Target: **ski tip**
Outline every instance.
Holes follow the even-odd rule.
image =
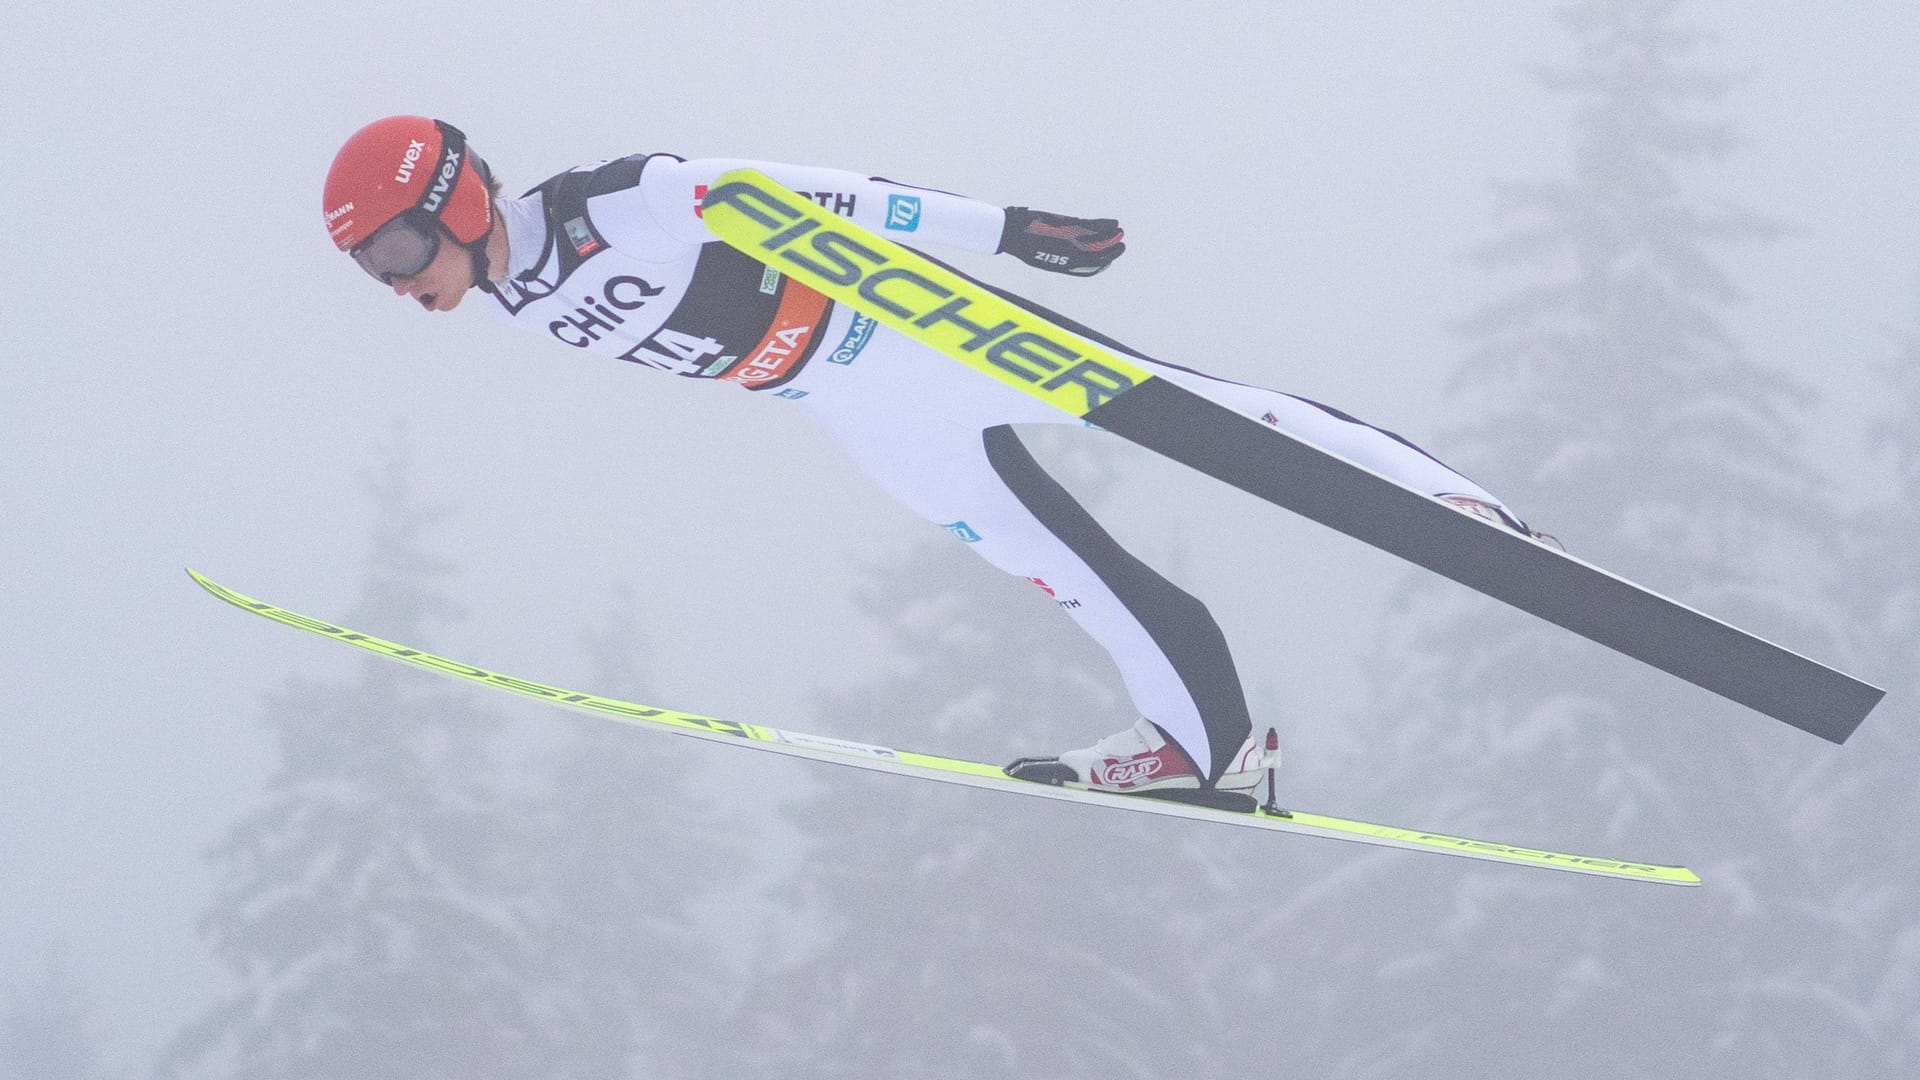
[[[1699,887],[1703,882],[1692,870],[1684,866],[1622,864],[1621,871],[1607,876],[1612,876],[1686,887]]]
[[[257,603],[248,598],[229,589],[189,566],[185,571],[206,593],[231,604],[244,607]]]

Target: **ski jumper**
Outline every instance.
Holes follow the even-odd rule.
[[[893,239],[992,254],[1000,244],[1003,209],[946,193],[835,170],[726,159],[687,160],[653,153],[572,169],[499,206],[510,246],[507,278],[490,284],[496,310],[513,324],[563,345],[687,377],[729,382],[807,411],[890,495],[1007,573],[1032,580],[1112,655],[1134,705],[1187,753],[1211,783],[1251,731],[1251,720],[1227,643],[1205,606],[1124,550],[1029,454],[1009,425],[1081,422],[911,340],[721,243],[701,224],[699,203],[717,177],[732,168],[753,167],[821,205]],[[1150,366],[1161,377],[1425,493],[1463,493],[1496,505],[1493,496],[1399,436],[1300,397],[1214,378],[1155,360],[1011,294],[994,290],[1071,331]]]

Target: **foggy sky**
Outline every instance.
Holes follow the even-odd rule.
[[[496,324],[474,302],[438,317],[384,294],[325,242],[319,184],[341,139],[379,115],[420,111],[456,122],[513,191],[578,162],[649,150],[830,165],[1061,212],[1121,218],[1129,254],[1090,282],[1036,274],[1004,258],[954,260],[1164,358],[1302,393],[1413,435],[1459,422],[1439,393],[1462,348],[1447,328],[1492,292],[1460,254],[1489,235],[1493,178],[1532,179],[1565,170],[1568,121],[1528,68],[1566,58],[1550,5],[1308,3],[1117,11],[1107,5],[986,4],[903,12],[895,5],[592,5],[529,18],[514,6],[345,4],[290,14],[252,5],[119,5],[0,13],[0,205],[13,243],[0,292],[0,675],[11,692],[0,744],[0,1007],[40,975],[54,940],[97,1005],[112,1062],[132,1068],[224,984],[192,926],[210,884],[201,851],[257,794],[268,760],[256,703],[290,672],[339,673],[355,660],[244,619],[199,594],[181,567],[314,615],[344,615],[356,599],[370,509],[359,482],[401,423],[420,475],[456,513],[434,541],[463,571],[452,584],[469,617],[433,646],[538,679],[580,682],[574,632],[622,581],[647,599],[667,706],[794,727],[815,687],[858,682],[872,636],[845,599],[855,569],[925,534],[781,403],[580,356]],[[1815,460],[1858,500],[1873,490],[1858,431],[1874,406],[1868,372],[1920,313],[1920,149],[1911,4],[1690,4],[1691,18],[1724,34],[1711,59],[1750,71],[1727,101],[1752,144],[1704,183],[1787,224],[1783,239],[1730,262],[1750,300],[1729,318],[1750,353],[1823,389]],[[1208,601],[1236,646],[1249,686],[1285,678],[1304,715],[1340,713],[1395,562],[1139,454],[1110,526],[1129,544],[1182,554],[1181,582]],[[741,644],[774,640],[744,670]]]

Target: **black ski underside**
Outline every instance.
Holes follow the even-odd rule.
[[[1162,379],[1149,379],[1085,414],[1089,422],[1276,505],[1304,516],[1823,739],[1842,744],[1882,697],[1884,691],[1516,533],[1487,524]]]

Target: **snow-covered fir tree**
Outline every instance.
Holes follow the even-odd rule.
[[[1186,972],[1208,930],[1186,916],[1185,890],[1204,886],[1202,866],[1189,856],[1191,825],[838,769],[792,814],[809,847],[795,874],[777,883],[777,895],[801,906],[830,933],[799,962],[767,975],[730,1021],[732,1038],[704,1076],[1100,1077],[1222,1074],[1231,1064],[1220,1046],[1163,1037],[1177,1019],[1218,1006],[1197,993]],[[1133,718],[1111,662],[1041,590],[1020,584],[956,549],[945,536],[873,567],[859,602],[891,646],[868,681],[825,695],[810,729],[858,740],[990,761],[1084,745]],[[1068,486],[1093,506],[1103,485],[1097,451],[1081,455]],[[1047,448],[1052,463],[1071,445],[1093,446],[1102,436],[1066,430]]]
[[[569,1040],[578,1054],[598,1060],[593,1076],[666,1078],[690,1076],[726,1038],[726,1013],[748,978],[738,922],[718,924],[705,913],[739,904],[744,893],[740,822],[759,809],[728,786],[712,786],[703,770],[716,750],[698,743],[542,709],[543,720],[576,721],[539,770],[547,787],[531,820],[533,844],[524,867],[539,896],[531,909],[545,961],[571,1004]],[[581,639],[591,663],[588,685],[598,693],[654,703],[638,597],[625,587],[613,590],[610,613]]]
[[[1308,953],[1293,975],[1318,1001],[1319,1075],[1499,1075],[1553,1061],[1553,1076],[1777,1076],[1757,1040],[1781,1032],[1764,1010],[1740,1010],[1740,972],[1799,944],[1770,914],[1824,901],[1830,872],[1816,813],[1798,830],[1782,816],[1818,805],[1830,747],[1443,581],[1416,579],[1403,590],[1372,666],[1377,693],[1353,719],[1356,812],[1523,844],[1680,862],[1701,851],[1708,888],[1677,910],[1673,898],[1515,870],[1356,855],[1351,868],[1300,891],[1283,921],[1249,908],[1239,925],[1284,930],[1336,924],[1367,927]],[[1724,264],[1729,253],[1773,232],[1766,220],[1712,196],[1712,166],[1737,151],[1741,139],[1716,113],[1732,84],[1699,56],[1711,39],[1681,18],[1678,0],[1586,0],[1560,12],[1578,48],[1573,64],[1544,74],[1546,87],[1574,105],[1574,163],[1561,180],[1501,185],[1502,230],[1481,258],[1516,284],[1464,324],[1472,348],[1452,390],[1464,426],[1436,440],[1452,461],[1583,557],[1812,653],[1853,659],[1832,542],[1840,528],[1819,477],[1797,445],[1809,385],[1752,359],[1729,324],[1740,296]],[[1643,932],[1657,916],[1682,933],[1661,941]]]
[[[1920,748],[1911,735],[1919,715],[1901,692],[1920,676],[1920,552],[1913,540],[1920,525],[1920,356],[1920,322],[1908,328],[1879,369],[1881,414],[1866,427],[1871,460],[1893,479],[1882,495],[1839,523],[1836,548],[1845,552],[1846,610],[1854,634],[1844,654],[1859,670],[1891,689],[1888,697],[1841,749],[1824,754],[1798,776],[1785,812],[1771,826],[1779,834],[1771,858],[1789,851],[1814,870],[1785,895],[1742,906],[1743,934],[1765,946],[1743,949],[1744,967],[1713,985],[1715,1004],[1727,1018],[1726,1055],[1748,1076],[1825,1076],[1870,1079],[1910,1076],[1920,1069],[1920,838],[1920,807],[1912,795]]]
[[[1911,736],[1920,712],[1900,691],[1920,681],[1920,490],[1920,303],[1886,361],[1878,367],[1883,412],[1868,428],[1871,448],[1893,483],[1852,518],[1848,532],[1850,610],[1862,632],[1861,669],[1891,689],[1888,697],[1829,766],[1809,779],[1806,804],[1791,821],[1812,844],[1832,835],[1845,841],[1828,845],[1857,855],[1834,865],[1818,893],[1772,911],[1779,938],[1800,944],[1764,958],[1744,982],[1728,988],[1728,1005],[1754,1020],[1756,1050],[1781,1063],[1780,1074],[1888,1077],[1920,1072],[1920,858],[1920,805],[1913,797],[1914,776],[1920,772],[1920,745]],[[1790,1012],[1795,1023],[1766,1026],[1760,1019]]]
[[[524,814],[495,784],[489,747],[500,718],[467,690],[368,656],[350,681],[320,681],[297,676],[268,698],[262,714],[278,745],[279,761],[258,806],[233,826],[210,854],[217,871],[217,893],[201,928],[239,988],[178,1034],[159,1065],[161,1074],[288,1080],[328,1077],[380,1078],[561,1077],[600,1075],[574,1069],[563,997],[543,990],[553,984],[527,915]],[[404,453],[395,450],[369,482],[377,513],[363,596],[354,623],[400,641],[427,642],[455,610],[442,586],[453,567],[425,547],[425,534],[447,511],[424,503]]]

